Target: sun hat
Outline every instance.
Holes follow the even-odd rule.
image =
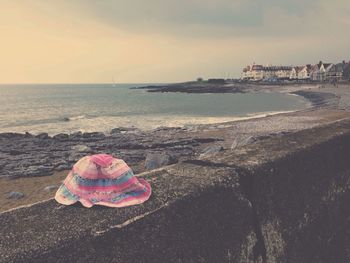
[[[112,207],[124,207],[143,203],[151,196],[151,188],[149,184],[145,179],[135,177],[132,170],[122,159],[115,158],[107,154],[97,154],[90,156],[86,156],[80,159],[73,167],[56,193],[55,200],[60,203],[66,205],[70,205],[79,201],[84,206],[89,208],[95,205],[102,205]]]

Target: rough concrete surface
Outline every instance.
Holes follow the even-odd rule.
[[[209,157],[189,160],[142,174],[153,186],[153,194],[150,200],[142,205],[119,209],[96,207],[87,210],[79,205],[67,207],[58,204],[51,200],[25,208],[11,210],[0,214],[0,240],[1,262],[226,262],[350,262],[350,205],[350,120],[346,119],[326,125],[298,132],[275,136],[239,148],[222,150]]]

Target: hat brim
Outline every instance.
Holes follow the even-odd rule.
[[[139,186],[137,191],[126,192],[122,194],[118,193],[115,194],[111,193],[108,197],[103,200],[99,201],[94,200],[90,198],[82,196],[78,196],[71,192],[67,186],[63,183],[56,193],[55,200],[59,203],[65,205],[71,205],[79,201],[84,207],[90,208],[95,205],[100,205],[110,207],[125,207],[140,204],[148,200],[152,192],[150,184],[145,180],[141,178],[138,178],[138,182]]]

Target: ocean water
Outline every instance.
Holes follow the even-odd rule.
[[[97,131],[108,132],[115,127],[136,127],[147,130],[156,128],[160,126],[182,126],[186,125],[222,122],[286,111],[292,111],[305,108],[310,104],[301,97],[277,93],[235,94],[196,94],[174,93],[149,93],[144,90],[130,89],[130,87],[142,86],[142,84],[120,84],[114,86],[110,84],[45,84],[32,85],[0,85],[0,132],[28,132],[36,134],[42,132],[48,132],[49,134]]]

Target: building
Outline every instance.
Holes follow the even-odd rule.
[[[304,66],[298,73],[297,79],[298,78],[300,80],[310,80],[310,76],[312,67],[311,64],[308,64]]]
[[[333,65],[332,63],[323,63],[321,60],[319,63],[313,66],[312,67],[310,75],[310,79],[314,81],[326,81],[326,77]]]
[[[347,63],[346,64],[343,69],[342,79],[345,80],[350,81],[350,61]]]
[[[343,74],[343,70],[345,63],[336,63],[338,64],[333,64],[329,71],[327,72],[326,76],[326,80],[329,81],[338,81],[342,79]]]
[[[304,66],[266,66],[254,64],[246,66],[243,70],[241,77],[241,79],[245,80],[258,81],[265,80],[269,81],[284,80],[309,80],[321,82],[325,81],[329,81],[350,80],[350,61],[348,62],[342,61],[344,62],[336,64],[330,63],[323,63],[321,60],[319,63],[314,65],[308,64]]]
[[[322,63],[323,65],[321,67],[321,71],[320,69],[321,74],[321,78],[320,76],[321,81],[327,81],[327,75],[329,75],[329,72],[331,68],[332,68],[334,64],[332,63]]]
[[[244,80],[249,80],[258,81],[262,80],[279,79],[289,79],[291,74],[292,68],[291,66],[266,66],[254,64],[253,65],[249,65],[243,69],[242,76],[240,77]]]
[[[292,70],[293,67],[289,66],[276,66],[274,67],[273,67],[276,73],[276,78],[284,80],[289,79],[290,79],[290,77]]]
[[[241,79],[245,80],[249,80],[253,79],[252,74],[251,67],[249,64],[248,66],[244,68],[241,76]]]
[[[260,65],[252,64],[254,65],[249,65],[243,69],[242,77],[241,78],[245,80],[255,80],[255,81],[263,79],[263,67],[264,66]]]
[[[289,77],[291,80],[295,80],[299,79],[299,72],[303,70],[304,68],[304,66],[294,66],[296,67],[292,67],[291,72]]]
[[[251,68],[252,76],[253,80],[262,80],[264,77],[264,67],[261,65],[253,65]]]
[[[344,60],[342,63],[333,64],[332,66],[326,74],[326,80],[329,81],[339,81],[343,79],[349,79],[346,75],[347,71],[347,67],[348,69],[350,65],[350,63],[346,63]],[[345,71],[345,76],[344,73],[344,69]],[[344,78],[343,77],[344,74]]]
[[[290,79],[293,80],[297,79],[298,77],[298,71],[297,67],[293,67],[290,75]]]
[[[316,65],[312,65],[310,69],[310,80],[315,81],[317,81],[318,76],[319,66],[317,63]]]

